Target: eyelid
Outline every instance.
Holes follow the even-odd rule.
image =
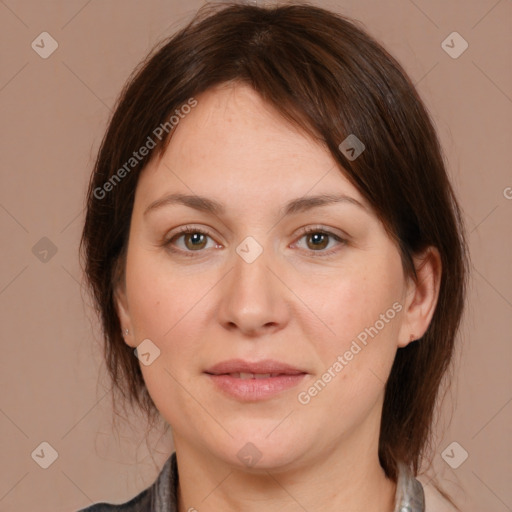
[[[305,250],[308,254],[314,257],[328,257],[333,255],[340,250],[339,246],[346,245],[350,239],[350,237],[344,233],[337,233],[334,228],[326,227],[319,225],[311,225],[300,228],[298,233],[299,237],[292,245],[297,244],[305,235],[313,233],[322,233],[334,239],[338,242],[338,246],[329,250],[321,250],[317,251],[311,250]]]
[[[310,233],[314,233],[319,232],[339,237],[341,239],[349,241],[350,237],[348,234],[338,229],[322,225],[309,225],[301,227],[298,231],[298,234],[302,235]]]
[[[214,236],[211,231],[207,228],[194,226],[195,225],[183,225],[176,229],[169,235],[165,235],[160,245],[161,245],[167,248],[172,252],[187,256],[195,256],[195,253],[204,253],[204,250],[192,251],[188,251],[176,248],[175,248],[171,242],[187,234],[194,233],[201,233],[215,241]],[[215,244],[219,245],[216,241]]]

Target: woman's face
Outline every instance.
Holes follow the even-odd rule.
[[[198,104],[180,120],[162,160],[154,159],[140,175],[133,208],[125,272],[125,286],[119,293],[118,305],[122,326],[131,329],[125,341],[134,348],[146,339],[140,351],[142,373],[153,401],[173,430],[175,443],[237,466],[245,464],[264,468],[291,467],[331,455],[336,450],[376,451],[384,388],[397,348],[408,344],[411,331],[407,312],[410,283],[404,276],[400,255],[384,228],[357,189],[348,182],[327,150],[283,121],[247,85],[234,88],[216,88],[197,97]],[[338,197],[338,201],[311,200],[318,196]],[[189,197],[182,201],[171,201],[171,194]],[[232,366],[213,368],[217,364],[235,360]],[[250,373],[266,374],[252,380]],[[253,365],[272,359],[271,365]],[[189,234],[178,231],[189,225]],[[218,210],[207,207],[214,201]]]

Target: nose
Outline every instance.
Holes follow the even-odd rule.
[[[257,337],[267,334],[274,333],[284,328],[289,320],[290,305],[287,299],[287,288],[278,277],[279,273],[275,265],[265,250],[254,261],[248,262],[236,252],[233,257],[234,266],[223,281],[219,311],[219,320],[225,329],[232,331],[238,331],[246,336]]]

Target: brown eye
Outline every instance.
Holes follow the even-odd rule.
[[[188,249],[192,250],[203,249],[206,244],[207,236],[200,232],[192,232],[194,233],[189,233],[182,235],[184,237],[185,245]]]
[[[316,232],[307,234],[306,239],[312,243],[308,243],[308,247],[312,249],[312,250],[325,249],[329,242],[329,235],[325,233],[321,232]]]
[[[206,252],[202,250],[213,247],[217,247],[217,245],[209,233],[199,228],[191,226],[184,226],[178,230],[178,232],[164,241],[163,245],[173,252],[182,254],[186,256],[194,256],[194,253],[199,253]],[[211,243],[209,247],[208,244],[209,240]]]
[[[345,239],[334,233],[325,229],[317,227],[309,227],[301,230],[301,236],[298,242],[294,243],[300,247],[300,241],[305,238],[306,242],[305,247],[301,247],[312,256],[329,256],[339,251],[340,245],[344,245],[348,242]],[[334,242],[334,247],[327,250],[331,241]]]

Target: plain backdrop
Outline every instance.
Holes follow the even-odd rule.
[[[146,447],[144,423],[135,415],[118,431],[113,431],[110,386],[102,359],[98,324],[85,296],[77,252],[83,219],[84,195],[94,158],[115,100],[129,74],[155,43],[171,34],[189,20],[201,3],[197,0],[49,0],[45,1],[1,0],[0,5],[0,119],[1,161],[0,212],[1,247],[0,284],[1,337],[0,380],[0,511],[73,511],[97,501],[124,502],[152,483],[172,449],[171,438],[152,433]],[[511,463],[512,396],[511,357],[512,280],[510,271],[512,202],[512,0],[341,0],[316,3],[358,20],[404,65],[425,101],[435,123],[448,160],[449,172],[464,211],[472,259],[472,274],[468,308],[460,335],[454,384],[444,403],[435,441],[433,465],[422,479],[426,486],[434,474],[468,512],[501,512],[512,510]],[[56,460],[46,469],[40,468],[41,451]],[[46,58],[40,56],[57,44],[56,50]],[[467,41],[468,48],[456,57]]]

